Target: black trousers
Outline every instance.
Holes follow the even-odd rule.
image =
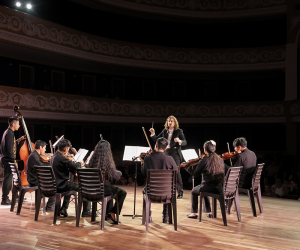
[[[213,183],[203,183],[203,184],[196,186],[191,192],[191,202],[192,204],[191,209],[191,213],[197,213],[198,211],[198,197],[200,194],[200,192],[206,192],[219,194],[223,192],[223,190],[222,183],[217,184]],[[208,197],[204,197],[204,206],[203,211],[208,213],[212,211],[211,210],[210,201]]]
[[[166,154],[172,157],[174,160],[177,166],[181,165],[180,164],[180,156],[178,154],[176,150],[166,150]],[[180,168],[177,172],[177,190],[179,194],[182,194],[183,192],[183,184],[181,175],[180,170]]]
[[[2,186],[2,200],[8,199],[8,195],[11,190],[12,186],[12,173],[10,167],[9,162],[3,159],[2,160],[2,164],[4,168],[4,178]]]
[[[68,185],[68,187],[66,191],[78,191],[79,189],[79,184],[74,182],[69,182]],[[71,195],[68,195],[64,197],[64,202],[63,200],[62,208],[68,209],[69,203],[70,203],[70,199]],[[83,212],[89,212],[91,209],[91,203],[87,201],[83,201]]]
[[[116,214],[117,213],[117,209],[116,204],[117,203],[113,204],[113,199],[117,200],[118,200],[119,208],[119,214],[121,213],[122,207],[127,194],[127,192],[123,189],[115,186],[111,188],[113,189],[113,193],[112,195],[113,197],[114,198],[108,201],[107,205],[106,214],[112,213]]]

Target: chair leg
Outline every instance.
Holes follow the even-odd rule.
[[[143,208],[142,221],[142,225],[146,224],[145,223],[146,215],[146,207],[145,198],[143,194]]]
[[[217,218],[217,203],[216,198],[212,197],[212,210],[213,214],[212,212],[213,218]]]
[[[53,224],[56,224],[57,219],[58,215],[59,217],[60,211],[61,195],[60,194],[56,194],[55,208],[54,215]]]
[[[172,202],[173,211],[174,223],[174,230],[177,231],[177,203],[176,196],[174,196]]]
[[[17,213],[15,214],[20,215],[21,210],[24,198],[26,192],[25,190],[21,188],[19,198],[17,212]]]
[[[225,202],[227,202],[227,213],[230,214],[231,213],[232,199],[229,199]]]
[[[257,217],[256,211],[254,198],[254,194],[252,189],[249,189],[247,190],[250,202],[251,207],[253,214],[254,217]]]
[[[101,230],[105,229],[104,228],[104,225],[106,213],[107,203],[109,200],[110,199],[106,198],[102,200],[102,207],[101,212],[102,210],[101,219]]]
[[[146,231],[148,231],[149,220],[150,208],[149,210],[150,201],[146,195]]]
[[[201,222],[202,212],[202,205],[203,197],[202,193],[200,193],[199,206],[198,216],[199,222]]]
[[[78,193],[77,193],[74,195],[75,199],[75,213],[77,211],[78,199]]]
[[[168,210],[169,224],[172,224],[172,206],[170,202],[168,205]]]
[[[94,222],[96,218],[97,204],[97,202],[92,202],[92,215],[91,222]]]
[[[260,185],[259,187],[256,194],[258,206],[259,206],[260,213],[263,213],[263,208],[262,203],[261,192]]]
[[[234,198],[236,210],[237,216],[238,221],[241,222],[241,215],[240,210],[239,197],[238,188],[236,191],[235,198]]]
[[[18,192],[16,187],[14,186],[16,185],[13,186],[12,199],[10,211],[13,212],[16,201],[17,195]]]
[[[223,220],[224,226],[227,226],[227,224],[226,211],[224,198],[223,197],[219,199],[220,206]]]
[[[40,210],[41,198],[42,195],[40,190],[39,189],[35,191],[35,221],[38,221],[39,211]],[[44,198],[45,200],[45,197]]]
[[[119,224],[119,212],[120,214],[119,209],[119,205],[118,196],[115,202],[116,202],[117,211],[116,215],[117,219],[117,223]]]
[[[80,215],[83,201],[82,197],[79,193],[78,198],[78,202],[76,212],[76,227],[79,227]]]

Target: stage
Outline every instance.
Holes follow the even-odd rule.
[[[106,221],[104,230],[100,230],[100,217],[96,217],[96,222],[91,223],[91,218],[81,218],[79,227],[75,228],[75,208],[73,203],[68,210],[69,218],[60,217],[56,225],[53,225],[53,212],[43,214],[41,210],[38,222],[34,222],[34,195],[26,194],[27,201],[24,201],[20,216],[16,216],[16,206],[13,214],[8,206],[0,206],[0,221],[1,249],[47,249],[51,250],[62,249],[84,249],[88,250],[99,249],[205,249],[300,249],[300,201],[263,197],[263,214],[260,214],[257,206],[258,217],[253,217],[247,195],[240,195],[240,202],[242,222],[238,222],[235,212],[227,216],[227,226],[223,225],[221,213],[218,205],[218,219],[208,219],[204,213],[202,223],[195,219],[189,219],[185,216],[190,213],[190,191],[185,189],[183,199],[177,200],[178,224],[178,231],[174,231],[174,224],[162,224],[162,205],[152,204],[152,222],[147,233],[144,225],[141,225],[141,217],[134,218],[120,216],[121,224],[115,226]],[[122,186],[127,192],[127,197],[121,214],[133,214],[134,187]],[[137,214],[142,215],[142,187],[138,187],[137,194]]]

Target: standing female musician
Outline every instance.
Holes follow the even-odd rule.
[[[109,142],[104,140],[100,140],[96,146],[92,157],[89,164],[89,168],[100,168],[104,180],[105,192],[105,196],[113,195],[115,199],[118,199],[119,207],[119,213],[120,215],[124,201],[126,197],[127,193],[124,189],[120,188],[121,187],[112,186],[111,182],[114,180],[119,180],[122,174],[121,172],[116,169],[112,154],[110,144]],[[117,223],[115,216],[117,212],[116,203],[113,207],[113,199],[111,199],[107,205],[106,215],[106,219],[110,219],[114,224],[118,224]]]
[[[202,183],[194,188],[191,193],[191,199],[192,205],[191,210],[191,214],[186,217],[195,219],[198,218],[197,211],[198,213],[198,197],[201,192],[208,192],[212,193],[221,194],[223,191],[224,172],[225,166],[224,161],[215,153],[216,147],[216,143],[212,140],[204,142],[204,151],[206,155],[203,159],[201,159],[194,171],[192,168],[185,169],[191,174],[194,174],[195,178],[202,174]],[[208,217],[212,217],[211,213],[210,215],[211,209],[209,200],[208,196],[204,198],[206,212],[209,212]]]
[[[169,116],[166,121],[164,126],[166,127],[163,130],[160,134],[156,136],[155,131],[152,127],[149,131],[151,132],[151,136],[153,141],[156,142],[157,138],[163,137],[167,139],[168,141],[168,146],[166,151],[164,152],[168,155],[172,156],[178,166],[184,161],[183,156],[181,150],[181,146],[186,146],[187,142],[183,133],[182,129],[179,128],[179,124],[177,120],[174,116]],[[182,198],[183,196],[183,187],[182,178],[179,169],[178,173],[177,182],[178,199]]]

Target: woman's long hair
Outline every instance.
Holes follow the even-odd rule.
[[[95,147],[93,156],[91,157],[89,165],[90,168],[100,168],[101,170],[102,175],[105,181],[106,180],[113,181],[112,174],[113,169],[116,169],[111,150],[110,144],[109,142],[104,140],[100,140]]]
[[[179,123],[177,119],[175,119],[177,118],[173,116],[169,116],[166,120],[166,121],[164,126],[167,131],[169,129],[168,125],[168,121],[169,119],[173,119],[175,124],[174,126],[174,130],[177,130],[179,127]]]
[[[214,141],[210,140],[205,142],[204,145],[205,150],[208,152],[209,162],[209,167],[210,165],[209,171],[211,175],[212,180],[220,182],[218,181],[220,181],[218,177],[216,179],[216,176],[224,176],[224,166],[220,160],[219,156],[215,153],[216,148],[216,144]]]

